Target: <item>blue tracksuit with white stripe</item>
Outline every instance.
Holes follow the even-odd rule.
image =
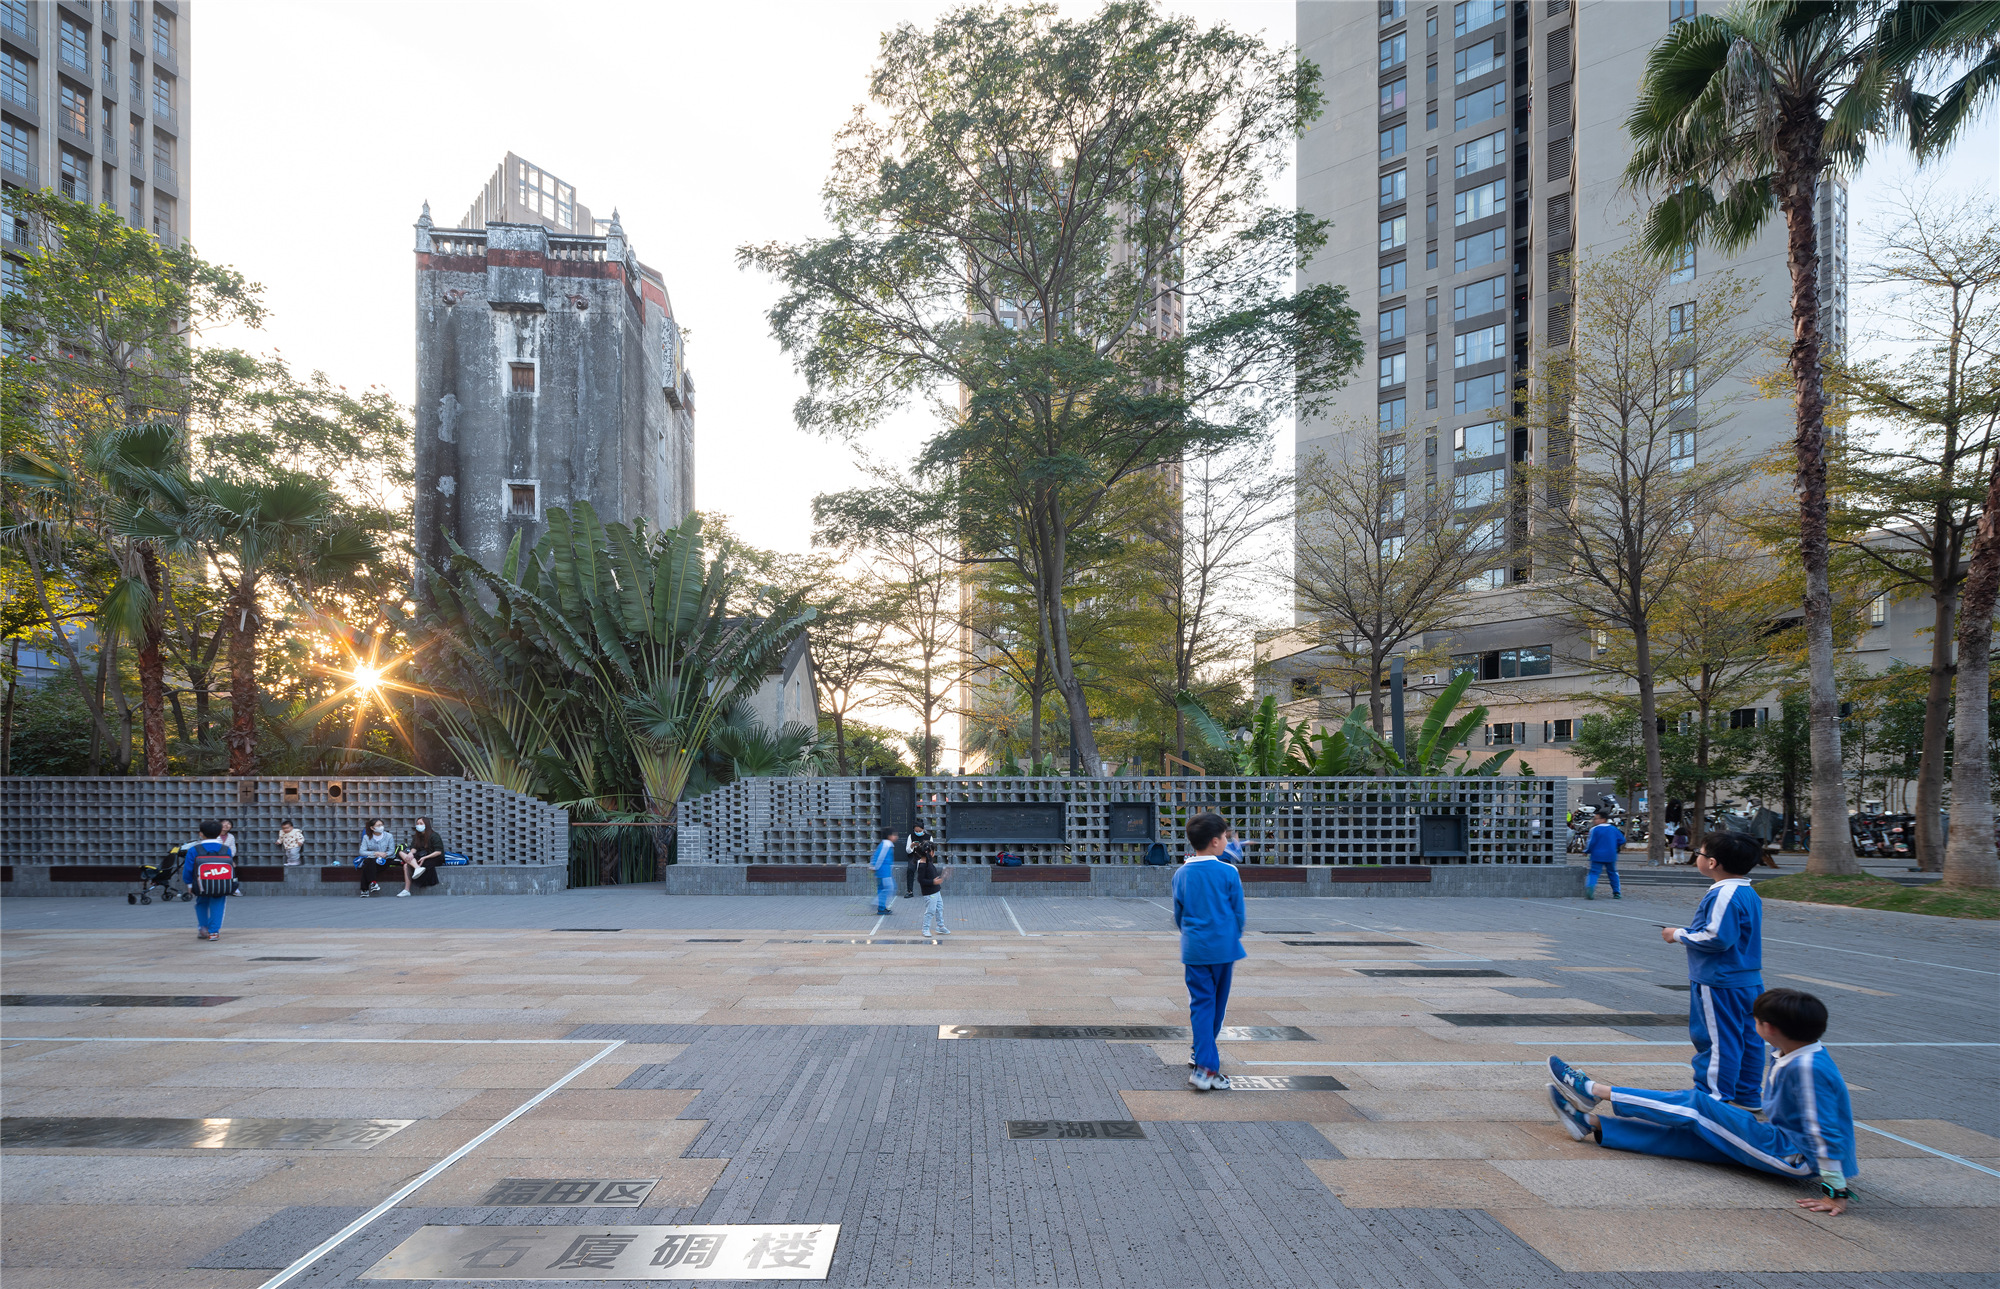
[[[1755,1109],[1761,1104],[1760,1080],[1764,1047],[1756,1035],[1751,1008],[1764,987],[1761,978],[1761,901],[1748,878],[1731,876],[1716,881],[1703,897],[1689,926],[1676,930],[1675,939],[1687,948],[1690,983],[1690,1036],[1696,1050],[1691,1062],[1696,1087],[1723,1101],[1731,1101]]]
[[[1602,1145],[1644,1154],[1716,1162],[1735,1162],[1782,1176],[1802,1178],[1815,1176],[1839,1189],[1858,1174],[1853,1120],[1847,1085],[1829,1053],[1817,1042],[1773,1058],[1760,1087],[1768,1122],[1699,1090],[1665,1092],[1614,1087],[1608,1099],[1616,1115],[1600,1115]]]

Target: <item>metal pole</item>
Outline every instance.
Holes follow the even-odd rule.
[[[1390,716],[1393,749],[1400,761],[1405,754],[1404,674],[1405,658],[1399,655],[1390,659]]]

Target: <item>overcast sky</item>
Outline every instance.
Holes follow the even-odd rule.
[[[454,224],[509,149],[563,178],[599,218],[616,209],[641,258],[664,273],[678,319],[693,332],[689,363],[698,387],[697,505],[727,514],[746,539],[777,550],[808,548],[810,496],[860,480],[847,450],[794,429],[789,408],[803,387],[763,321],[775,291],[765,278],[736,269],[734,248],[747,241],[800,239],[822,229],[819,195],[835,132],[862,97],[880,33],[903,21],[925,21],[947,6],[915,3],[579,4],[205,0],[193,8],[193,242],[206,257],[235,265],[265,285],[273,318],[258,343],[350,386],[383,385],[407,404],[413,391],[413,223],[427,198],[439,225]],[[1295,30],[1290,2],[1174,4],[1167,7],[1290,43]],[[1938,175],[1954,186],[1994,185],[2000,138],[1991,121]],[[875,446],[913,445],[928,428],[928,414],[913,413]],[[1867,216],[1879,178],[1871,171],[1856,184],[1857,225]]]

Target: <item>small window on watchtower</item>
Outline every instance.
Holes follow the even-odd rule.
[[[515,483],[509,485],[509,517],[532,519],[536,516],[536,486],[532,484]]]
[[[516,392],[533,392],[536,388],[535,365],[528,363],[514,363],[510,365],[511,377],[511,391]]]

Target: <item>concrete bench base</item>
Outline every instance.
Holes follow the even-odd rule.
[[[1262,897],[1331,896],[1406,897],[1444,896],[1581,897],[1585,870],[1565,865],[1270,867],[1251,865],[1241,868],[1247,895]],[[951,865],[944,889],[947,895],[1028,898],[1092,896],[1160,899],[1170,897],[1175,866],[1107,865],[1021,866]],[[664,889],[668,895],[810,895],[873,898],[877,887],[874,872],[867,865],[745,865],[677,865],[666,867]],[[900,863],[895,878],[899,895],[905,878]]]
[[[0,869],[0,895],[11,897],[64,896],[98,896],[120,898],[139,889],[137,866],[111,865],[77,866],[11,865]],[[566,865],[487,865],[445,866],[437,885],[416,891],[417,896],[519,894],[552,894],[567,889]],[[341,896],[355,899],[359,873],[353,866],[281,866],[243,865],[238,869],[244,896]],[[401,889],[400,875],[394,883],[382,882],[384,894]]]

